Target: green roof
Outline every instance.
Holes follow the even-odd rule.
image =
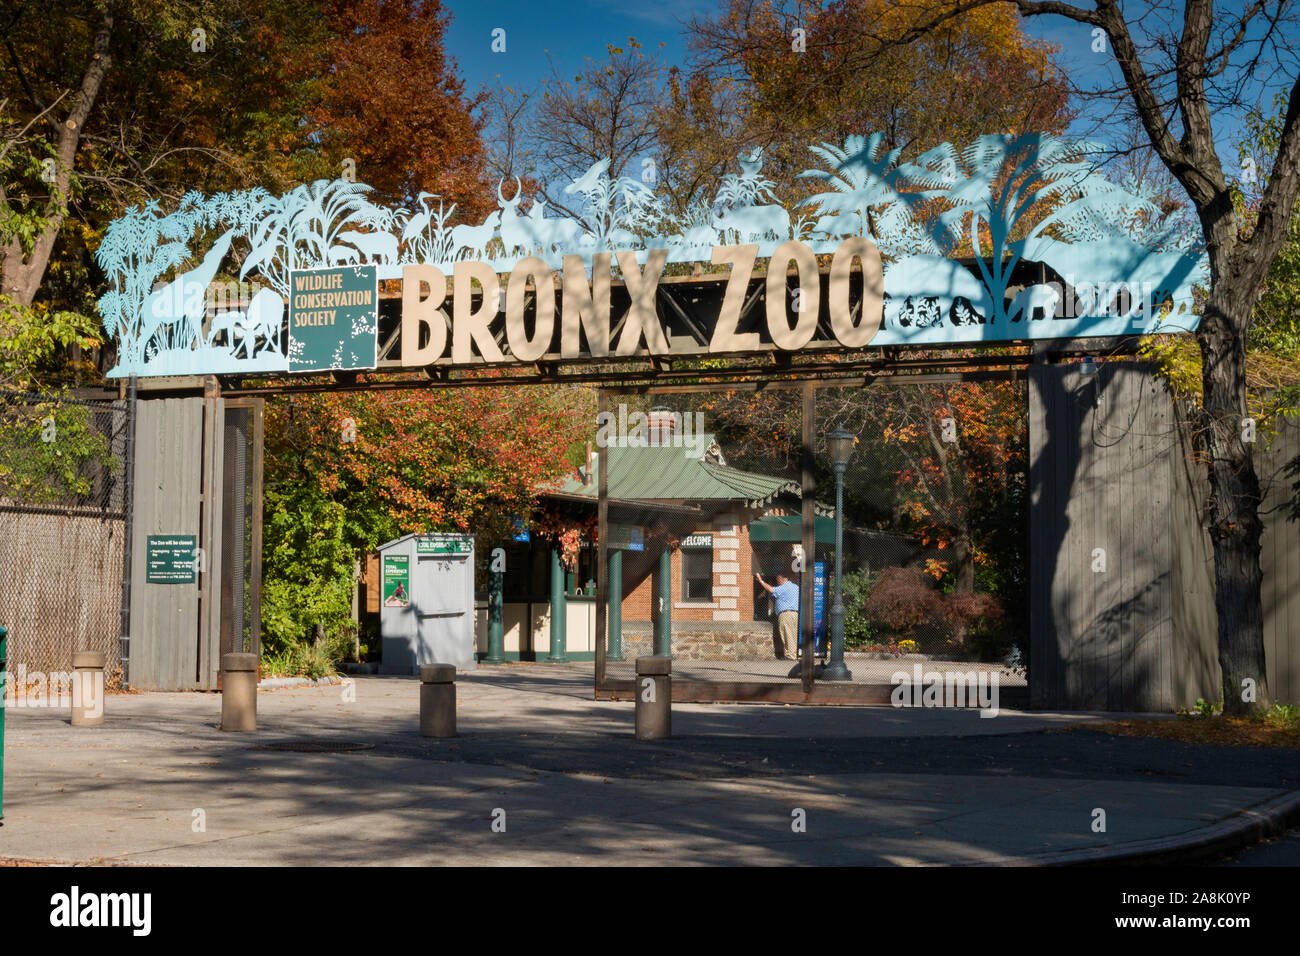
[[[782,495],[800,498],[801,486],[799,480],[744,471],[694,456],[689,449],[670,446],[649,446],[645,447],[610,447],[603,452],[609,455],[608,494],[611,500],[629,500],[740,501],[752,507],[765,507]],[[542,491],[594,499],[598,498],[598,482],[585,483],[579,475],[570,475],[561,481],[543,487]],[[707,448],[713,444],[713,436],[705,435],[703,445]]]

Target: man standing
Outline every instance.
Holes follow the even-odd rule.
[[[782,572],[777,571],[775,587],[766,583],[759,572],[755,575],[761,587],[773,596],[776,625],[774,632],[774,648],[777,659],[786,659],[785,651],[788,646],[792,658],[797,658],[798,634],[799,586],[793,582]]]

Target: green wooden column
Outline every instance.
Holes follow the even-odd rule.
[[[671,618],[672,604],[671,581],[671,549],[665,546],[659,557],[657,608],[658,613],[655,618],[654,637],[655,656],[671,657]]]
[[[622,550],[614,549],[608,553],[608,574],[607,578],[608,604],[607,627],[608,637],[606,661],[623,661],[621,626],[621,606],[623,590],[622,583]]]
[[[500,571],[492,571],[488,602],[488,649],[484,663],[497,664],[503,662],[504,646],[503,609],[504,573]]]
[[[565,572],[558,547],[553,547],[551,553],[550,600],[550,648],[546,661],[551,662],[568,662],[566,644],[567,608],[564,588],[565,582]]]

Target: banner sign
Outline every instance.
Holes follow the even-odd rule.
[[[197,539],[195,535],[170,534],[166,535],[148,535],[146,541],[146,582],[151,583],[175,584],[182,583],[196,583]]]
[[[378,286],[375,266],[356,266],[290,272],[290,282],[292,290],[289,306],[289,372],[372,369],[376,366],[378,318]]]
[[[1148,334],[1196,329],[1195,292],[1209,277],[1196,222],[1163,209],[1151,187],[1106,178],[1093,160],[1102,147],[1043,134],[981,136],[961,149],[946,142],[906,160],[877,133],[808,147],[815,163],[799,175],[816,186],[806,199],[783,201],[764,172],[761,148],[738,156],[739,172],[725,175],[712,202],[678,215],[650,183],[609,173],[609,160],[598,161],[561,191],[576,216],[550,216],[543,201],[533,200],[525,212],[520,182],[496,186],[497,207],[480,222],[453,222],[454,205],[423,192],[415,208],[389,208],[368,199],[369,186],[347,180],[317,181],[276,198],[257,188],[212,196],[190,193],[166,215],[155,204],[132,208],[109,226],[96,255],[111,284],[97,304],[106,330],[118,341],[118,364],[108,375],[290,374],[378,366],[378,281],[399,281],[401,313],[384,367],[409,368],[845,349]],[[657,294],[678,263],[704,263],[709,277],[726,283],[716,315],[699,316],[687,332]],[[239,288],[225,306],[208,301],[227,257],[243,252]],[[189,244],[219,231],[206,252]]]
[[[473,550],[473,537],[468,535],[442,535],[440,536],[420,536],[416,538],[416,554],[470,554]]]
[[[408,607],[410,603],[410,572],[408,555],[385,555],[383,559],[382,588],[384,607]]]
[[[827,562],[820,561],[814,563],[813,627],[814,635],[814,652],[819,655],[825,653],[827,637],[827,618],[826,611],[827,589]],[[802,608],[801,606],[799,621],[799,648],[802,649]]]
[[[702,533],[695,533],[685,537],[681,541],[680,547],[684,549],[712,549],[713,545],[713,538],[712,534]]]

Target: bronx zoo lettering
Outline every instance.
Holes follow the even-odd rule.
[[[505,287],[505,327],[509,358],[500,349],[491,327],[497,315],[501,281],[491,265],[479,261],[454,264],[452,315],[444,307],[448,279],[437,266],[411,263],[402,268],[402,365],[428,366],[450,354],[453,365],[480,360],[534,362],[549,354],[556,331],[556,281],[551,266],[537,257],[527,257],[512,268]],[[590,281],[581,255],[565,255],[560,283],[559,356],[564,359],[635,356],[643,346],[652,355],[670,354],[670,344],[656,313],[655,294],[667,260],[667,249],[648,251],[644,267],[632,251],[594,255]],[[828,287],[830,323],[837,342],[844,347],[865,347],[879,331],[883,320],[883,269],[878,249],[869,239],[855,237],[844,240],[833,254]],[[806,347],[816,331],[821,292],[816,256],[806,244],[788,240],[772,254],[766,276],[766,324],[774,346],[791,352]],[[763,348],[758,332],[738,332],[742,308],[757,258],[758,245],[715,247],[710,262],[731,266],[718,319],[709,343],[710,354],[755,351]],[[610,257],[614,254],[631,300],[616,342],[611,342]],[[796,267],[800,306],[790,321],[786,292],[790,263]],[[525,321],[526,292],[529,283],[534,286],[535,316],[531,335]],[[862,277],[862,296],[850,297],[850,286],[855,267]],[[472,305],[476,286],[480,297],[477,309]]]

